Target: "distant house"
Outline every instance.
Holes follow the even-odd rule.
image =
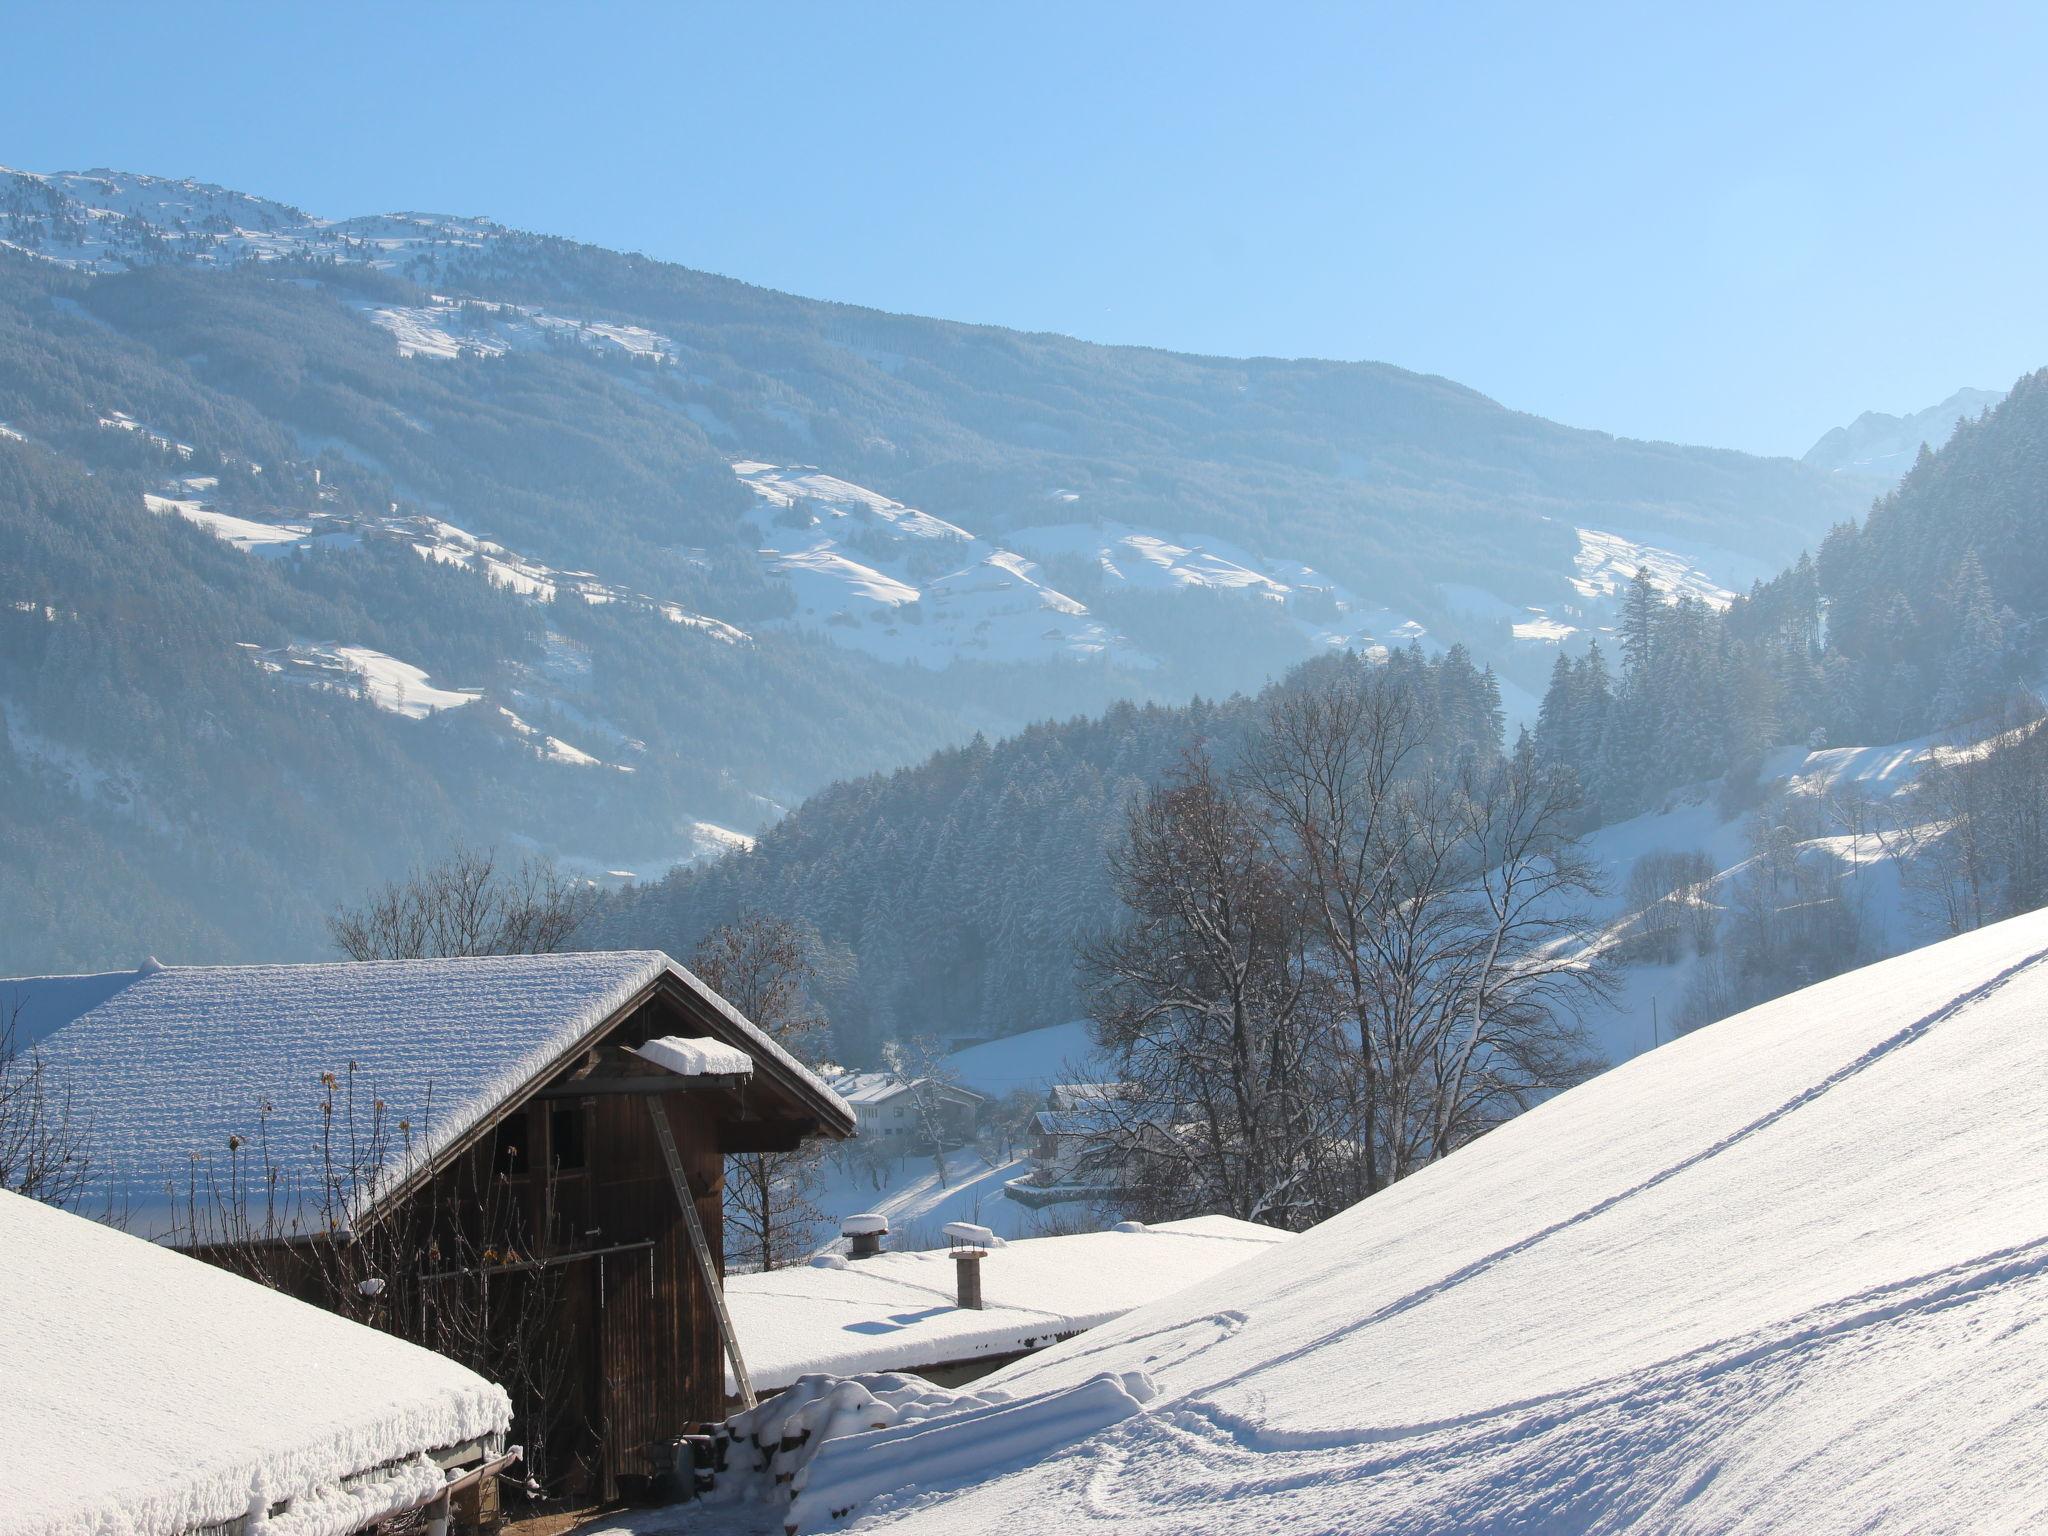
[[[952,1387],[1183,1288],[1290,1237],[1283,1231],[1217,1215],[1155,1225],[1121,1224],[1112,1231],[1013,1240],[990,1249],[979,1265],[981,1307],[962,1307],[951,1251],[881,1252],[864,1260],[825,1255],[810,1265],[733,1277],[726,1291],[757,1391],[778,1391],[804,1374],[909,1371]]]
[[[723,1156],[852,1135],[856,1118],[846,1103],[688,972],[657,951],[317,965],[143,968],[115,987],[79,984],[68,991],[88,1006],[44,1034],[40,1057],[91,1127],[91,1202],[111,1206],[134,1229],[476,1363],[511,1391],[529,1461],[554,1488],[613,1496],[661,1473],[670,1441],[723,1409],[721,1300]],[[0,981],[0,996],[31,994],[35,983]]]
[[[932,1149],[934,1121],[947,1146],[962,1146],[973,1140],[984,1096],[935,1077],[906,1077],[889,1071],[844,1073],[830,1080],[832,1088],[859,1112],[864,1135],[907,1151]]]
[[[466,1368],[393,1337],[98,1223],[0,1191],[0,1491],[0,1534],[119,1531],[131,1536],[183,1536],[275,1528],[347,1533],[416,1509],[435,1519],[477,1504],[481,1485],[509,1463],[504,1442],[512,1410],[503,1390]]]
[[[1120,1083],[1055,1084],[1047,1092],[1046,1107],[1034,1113],[1031,1128],[1030,1173],[1005,1184],[1006,1197],[1031,1207],[1106,1199],[1123,1192],[1131,1181],[1134,1160],[1148,1143],[1166,1140],[1173,1117],[1161,1108],[1140,1102],[1132,1085]]]

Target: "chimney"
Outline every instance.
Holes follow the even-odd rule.
[[[980,1265],[989,1250],[1002,1244],[991,1229],[974,1223],[956,1221],[947,1223],[944,1228],[955,1264],[957,1306],[963,1310],[982,1310],[984,1306],[981,1283]]]
[[[874,1213],[861,1213],[844,1218],[840,1227],[841,1235],[849,1240],[849,1258],[857,1261],[877,1256],[883,1250],[883,1240],[889,1232],[887,1217]]]
[[[955,1247],[951,1255],[956,1265],[957,1305],[962,1310],[983,1310],[980,1265],[987,1250],[970,1247]]]

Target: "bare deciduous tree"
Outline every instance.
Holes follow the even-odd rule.
[[[1262,736],[1250,755],[1247,779],[1273,822],[1274,842],[1302,893],[1324,969],[1341,1000],[1355,1047],[1349,1080],[1357,1086],[1356,1126],[1369,1128],[1380,1120],[1381,1055],[1372,1035],[1378,1010],[1370,934],[1394,896],[1400,838],[1388,835],[1404,777],[1422,753],[1425,732],[1411,691],[1377,668],[1363,668],[1275,698]],[[1355,1138],[1353,1200],[1371,1193],[1383,1184],[1378,1138],[1362,1130]]]
[[[257,1130],[251,1137],[231,1136],[222,1158],[194,1159],[184,1194],[185,1245],[212,1263],[453,1358],[501,1384],[511,1397],[525,1466],[544,1485],[567,1471],[549,1445],[575,1429],[566,1392],[570,1341],[562,1335],[556,1303],[572,1256],[549,1259],[525,1224],[525,1197],[479,1158],[459,1163],[419,1194],[365,1219],[377,1195],[418,1166],[432,1103],[415,1106],[406,1114],[363,1090],[357,1065],[348,1062],[320,1078],[323,1137],[309,1165],[287,1165],[268,1141],[269,1105],[257,1105]],[[542,1209],[555,1207],[550,1182]]]
[[[556,952],[566,947],[595,904],[595,888],[565,876],[544,860],[528,859],[515,866],[501,866],[496,852],[459,846],[437,864],[416,867],[405,879],[386,884],[362,906],[340,908],[329,917],[330,935],[338,950],[356,961]]]
[[[952,1136],[945,1114],[945,1086],[956,1080],[958,1074],[947,1062],[944,1044],[935,1036],[923,1034],[884,1043],[883,1065],[909,1085],[922,1139],[932,1150],[935,1174],[941,1188],[950,1187],[950,1175],[946,1160]]]
[[[1632,864],[1624,895],[1624,909],[1637,923],[1632,949],[1636,958],[1667,965],[1678,960],[1683,943],[1690,940],[1701,954],[1712,948],[1716,913],[1705,891],[1718,872],[1705,849],[1674,850],[1666,848],[1645,852]]]
[[[81,1194],[89,1173],[87,1126],[74,1111],[70,1092],[52,1081],[36,1050],[20,1045],[20,1020],[26,1000],[18,1000],[0,1011],[0,1189],[58,1206],[72,1206]]]
[[[810,998],[808,986],[815,974],[816,934],[788,920],[753,912],[706,935],[693,953],[691,966],[698,976],[792,1055],[809,1063],[827,1023]],[[729,1157],[725,1199],[728,1259],[735,1269],[773,1270],[804,1258],[814,1224],[823,1219],[816,1203],[822,1153],[810,1147],[790,1151],[737,1154]]]
[[[1148,1217],[1211,1211],[1302,1227],[1328,1213],[1327,1154],[1342,1143],[1318,1117],[1335,1069],[1323,993],[1309,967],[1298,887],[1272,853],[1266,829],[1246,794],[1221,780],[1205,753],[1195,751],[1170,780],[1132,807],[1122,845],[1112,852],[1112,876],[1131,919],[1083,954],[1101,1041],[1115,1057],[1131,1091],[1105,1098],[1098,1109],[1103,1145],[1089,1154],[1128,1186],[1136,1210]]]
[[[1573,834],[1582,812],[1575,779],[1523,755],[1432,761],[1408,693],[1376,667],[1279,698],[1241,773],[1225,782],[1200,753],[1135,809],[1112,871],[1131,919],[1085,954],[1100,1034],[1137,1085],[1145,1137],[1120,1129],[1134,1160],[1166,1165],[1178,1199],[1294,1225],[1320,1218],[1459,1147],[1543,1095],[1581,1080],[1595,1068],[1575,1016],[1609,982],[1584,909],[1597,884]]]

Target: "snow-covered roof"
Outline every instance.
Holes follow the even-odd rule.
[[[1114,1102],[1107,1096],[1090,1101],[1081,1101],[1063,1108],[1041,1110],[1034,1113],[1034,1123],[1040,1132],[1052,1136],[1095,1136],[1126,1128],[1148,1125],[1170,1125],[1175,1118],[1172,1106],[1120,1098]]]
[[[446,1482],[438,1466],[418,1458],[505,1431],[511,1411],[504,1391],[453,1361],[187,1257],[79,1217],[0,1191],[0,1525],[0,1536],[170,1536],[247,1515],[257,1485],[270,1503],[292,1497],[308,1531],[322,1510],[367,1521]],[[339,1481],[375,1471],[369,1487],[342,1494]]]
[[[847,1102],[856,1106],[881,1104],[912,1091],[919,1085],[929,1082],[941,1096],[962,1100],[979,1100],[982,1095],[954,1083],[926,1078],[908,1078],[889,1071],[846,1072],[831,1079],[831,1086]]]
[[[52,1077],[73,1092],[88,1122],[93,1160],[91,1198],[125,1208],[132,1230],[163,1236],[176,1226],[195,1178],[204,1211],[206,1177],[226,1183],[232,1136],[245,1179],[267,1143],[269,1158],[302,1188],[317,1180],[330,1096],[337,1135],[352,1126],[359,1142],[381,1125],[382,1152],[363,1154],[369,1170],[358,1193],[369,1204],[448,1149],[498,1105],[581,1048],[586,1038],[665,974],[673,975],[723,1021],[733,1043],[801,1085],[843,1131],[853,1119],[826,1086],[712,992],[659,951],[610,952],[331,964],[163,968],[144,973],[44,1041],[40,1049]]]
[[[1012,1240],[990,1251],[982,1266],[983,1310],[956,1307],[956,1272],[948,1250],[883,1253],[870,1259],[728,1277],[725,1291],[755,1387],[783,1387],[803,1374],[904,1370],[1043,1347],[1055,1338],[1098,1325],[1287,1240],[1288,1233],[1223,1216],[1209,1216],[1129,1230]]]
[[[0,979],[0,1036],[12,1026],[14,1047],[24,1051],[111,997],[149,971],[146,967],[140,970]]]
[[[635,1049],[635,1053],[677,1075],[689,1078],[719,1076],[724,1077],[747,1076],[752,1072],[752,1058],[739,1048],[705,1037],[682,1037],[668,1036],[651,1040]]]
[[[1147,1370],[1162,1390],[1142,1413],[1031,1466],[995,1459],[965,1488],[875,1511],[861,1530],[1114,1529],[1121,1533],[1542,1530],[1814,1532],[2035,1529],[2048,1520],[2048,916],[2040,912],[1827,981],[1681,1038],[1574,1089],[1267,1255],[1006,1369],[991,1380],[1020,1395],[1071,1387],[1102,1371]]]

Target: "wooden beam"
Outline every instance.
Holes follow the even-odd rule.
[[[722,1122],[717,1130],[719,1151],[724,1154],[794,1151],[805,1138],[817,1134],[816,1123],[806,1120],[727,1120]]]
[[[666,1072],[643,1076],[615,1076],[575,1078],[543,1087],[535,1096],[543,1100],[611,1095],[653,1095],[697,1091],[718,1091],[743,1085],[751,1079],[746,1074],[710,1075],[687,1078]]]
[[[716,1258],[712,1253],[674,1141],[665,1108],[658,1099],[648,1099],[649,1112],[708,1296],[712,1303],[743,1407],[751,1410],[758,1403],[743,1358],[739,1340],[724,1297]]]

